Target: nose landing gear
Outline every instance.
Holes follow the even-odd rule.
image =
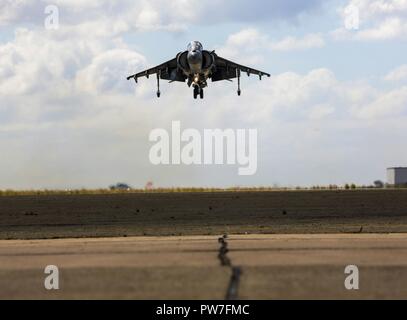
[[[203,88],[198,87],[200,86],[195,86],[194,88],[193,95],[194,99],[197,99],[199,94],[201,100],[202,99],[204,98],[204,92]]]

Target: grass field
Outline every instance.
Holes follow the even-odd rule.
[[[348,191],[375,190],[383,191],[383,189],[378,189],[372,186],[358,186],[352,185],[343,186],[331,185],[329,186],[295,187],[233,187],[225,188],[185,187],[163,188],[140,189],[134,188],[128,190],[124,189],[106,189],[101,188],[97,189],[58,189],[52,190],[48,189],[30,190],[16,190],[10,189],[0,190],[0,196],[30,196],[53,195],[92,195],[115,194],[155,193],[207,193],[230,192],[268,192],[313,191]],[[394,190],[407,189],[404,185],[399,187],[389,187],[385,190]]]

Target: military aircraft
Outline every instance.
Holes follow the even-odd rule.
[[[204,97],[204,89],[207,85],[208,78],[214,82],[224,80],[232,81],[231,79],[237,78],[238,82],[238,88],[237,93],[240,97],[241,93],[240,80],[241,72],[245,72],[249,76],[252,74],[258,75],[261,81],[263,76],[270,77],[270,74],[238,64],[234,62],[225,59],[219,56],[213,51],[208,51],[204,50],[202,44],[198,41],[192,41],[188,46],[186,51],[178,53],[175,58],[155,67],[127,77],[127,80],[134,79],[137,84],[139,77],[145,77],[149,78],[150,75],[156,74],[157,80],[157,97],[159,98],[161,94],[160,89],[160,79],[167,80],[171,83],[175,81],[183,82],[187,81],[188,86],[193,88],[193,96],[195,100],[199,95],[202,100]]]

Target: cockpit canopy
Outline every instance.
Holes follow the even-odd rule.
[[[198,41],[193,41],[189,43],[187,49],[189,51],[202,51],[203,49],[203,48],[202,44]]]

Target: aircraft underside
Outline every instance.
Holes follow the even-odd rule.
[[[208,85],[207,84],[207,77],[202,75],[193,75],[195,76],[191,76],[188,81],[188,86],[191,87],[192,85],[193,89],[193,95],[194,99],[197,99],[199,95],[200,99],[203,99],[204,97],[204,87],[205,89]]]

